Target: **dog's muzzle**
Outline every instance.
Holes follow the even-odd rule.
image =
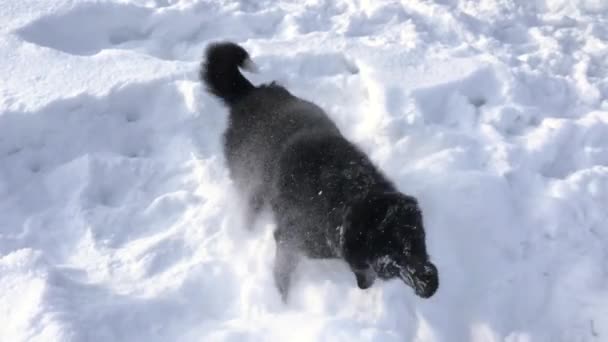
[[[435,293],[438,287],[438,273],[436,268],[431,262],[425,262],[423,263],[419,263],[412,266],[409,265],[399,271],[399,277],[408,285],[413,288],[417,295],[423,298],[429,298]]]

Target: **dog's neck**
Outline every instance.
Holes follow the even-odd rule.
[[[346,203],[342,202],[337,206],[332,209],[329,215],[329,221],[335,228],[335,230],[329,230],[333,233],[328,238],[328,243],[338,257],[342,257],[344,253],[343,253],[345,238],[345,234],[350,225],[349,223],[353,205],[364,200],[368,196],[369,192],[360,192],[350,198],[352,200]]]
[[[348,229],[351,212],[353,207],[367,201],[368,197],[375,194],[394,191],[394,187],[392,183],[386,179],[383,175],[372,168],[362,167],[358,167],[357,162],[349,162],[353,167],[347,169],[337,177],[335,173],[328,176],[328,183],[333,185],[325,190],[326,195],[329,200],[329,205],[332,205],[332,201],[339,200],[340,202],[333,204],[327,218],[330,225],[335,228],[328,231],[329,235],[327,237],[328,244],[337,256],[341,257],[343,254],[344,238],[345,234]],[[362,165],[371,164],[367,159],[364,158],[359,161]]]

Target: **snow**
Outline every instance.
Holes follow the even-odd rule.
[[[0,341],[509,341],[608,341],[608,11],[605,0],[413,0],[408,2],[337,0],[276,1],[173,0],[0,0],[0,327]],[[417,196],[425,215],[428,249],[440,272],[440,287],[434,298],[421,299],[399,281],[380,282],[367,291],[359,290],[345,265],[337,261],[305,261],[297,270],[289,303],[283,305],[270,275],[274,256],[273,219],[266,213],[249,231],[221,154],[221,135],[227,121],[223,105],[204,92],[196,77],[203,47],[217,39],[231,39],[247,47],[261,72],[247,76],[256,82],[278,80],[296,94],[322,105],[349,138],[361,146],[404,192]]]

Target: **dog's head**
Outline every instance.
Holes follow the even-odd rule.
[[[417,295],[424,298],[428,298],[434,294],[438,286],[438,270],[430,261],[426,249],[425,234],[421,212],[415,199],[398,192],[387,193],[371,194],[351,205],[345,216],[344,223],[343,249],[344,257],[357,277],[357,282],[360,288],[367,288],[372,285],[376,276],[384,279],[399,278],[412,287]]]

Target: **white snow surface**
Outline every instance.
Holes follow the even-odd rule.
[[[608,341],[608,0],[297,0],[281,2],[266,0],[0,0],[0,341],[509,341]],[[221,137],[227,118],[226,109],[203,89],[196,76],[202,53],[209,41],[230,39],[248,48],[261,73],[247,75],[255,84],[275,80],[326,109],[348,138],[360,145],[401,190],[418,198],[425,216],[428,249],[440,272],[440,289],[431,299],[420,299],[400,281],[377,282],[370,290],[360,291],[347,267],[339,261],[306,261],[297,268],[289,301],[283,305],[271,279],[274,250],[272,215],[266,214],[255,223],[244,221],[238,195],[231,183],[222,154]]]

